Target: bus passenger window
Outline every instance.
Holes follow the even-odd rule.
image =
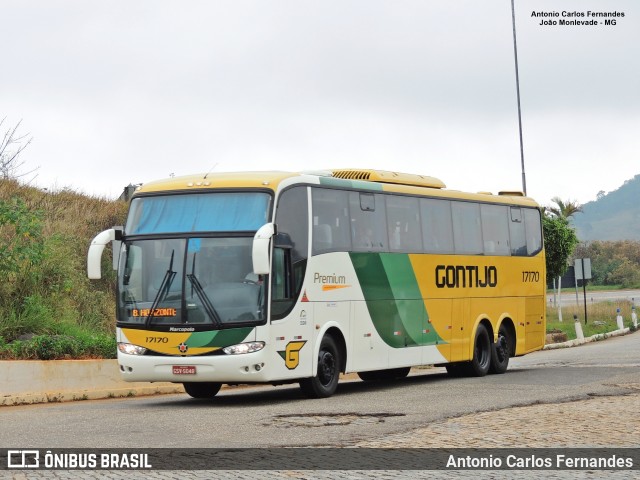
[[[527,208],[524,211],[524,217],[527,240],[527,251],[528,255],[534,255],[542,249],[542,237],[540,213],[539,209]]]
[[[482,204],[481,209],[482,229],[485,255],[510,255],[509,239],[508,218],[508,206]]]
[[[511,255],[516,256],[527,256],[527,249],[525,231],[525,227],[522,216],[522,208],[518,207],[510,207],[510,217],[509,228],[511,248]]]
[[[348,202],[348,191],[319,188],[312,188],[313,227],[313,240],[312,251],[313,255],[334,251],[349,251],[351,247],[351,237]]]
[[[467,202],[455,201],[452,203],[453,225],[455,253],[460,254],[482,254],[484,250],[482,242],[482,234],[479,208],[479,204]]]
[[[382,195],[358,192],[350,192],[349,197],[350,220],[353,239],[353,249],[356,251],[382,251],[386,250],[387,242],[385,211],[384,207],[385,203]]]
[[[313,231],[314,247],[317,251],[326,251],[331,250],[332,244],[332,233],[331,226],[327,224],[321,224],[314,227]]]
[[[423,248],[422,243],[422,237],[418,202],[418,198],[392,195],[386,198],[387,214],[390,251],[413,253],[421,252]]]
[[[433,199],[420,199],[420,212],[422,220],[422,233],[424,249],[424,253],[453,253],[453,233],[451,209],[451,202],[447,200]]]

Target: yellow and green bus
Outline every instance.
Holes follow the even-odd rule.
[[[106,245],[113,242],[117,269],[117,333],[119,369],[125,381],[181,382],[189,395],[196,398],[213,397],[223,384],[298,383],[307,397],[328,397],[336,391],[340,373],[356,372],[364,381],[405,377],[412,366],[429,365],[445,366],[451,376],[505,373],[510,358],[543,348],[545,336],[545,263],[539,205],[520,192],[468,193],[448,190],[440,180],[428,176],[373,170],[347,169],[303,173],[263,172],[220,173],[168,179],[140,186],[132,197],[126,226],[99,233],[91,244],[88,256],[88,277],[100,279],[101,255]]]

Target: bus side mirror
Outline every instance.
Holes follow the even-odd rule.
[[[111,228],[100,233],[93,239],[89,248],[87,259],[87,274],[89,279],[101,279],[101,258],[105,246],[111,242],[121,240],[122,236],[122,230],[118,228]]]
[[[252,251],[253,273],[260,275],[270,274],[270,248],[271,240],[275,233],[276,229],[274,223],[267,223],[260,228],[255,234],[253,242]]]

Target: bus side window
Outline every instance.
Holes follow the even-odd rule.
[[[349,219],[348,192],[341,190],[337,190],[321,188],[312,188],[313,225],[313,238],[312,251],[313,255],[334,251],[349,251],[351,247],[351,227]]]
[[[514,256],[527,256],[527,248],[525,232],[525,225],[523,219],[521,207],[510,207],[510,217],[509,228],[511,247],[511,254]]]
[[[276,209],[276,222],[278,234],[274,240],[271,283],[272,287],[272,319],[283,318],[293,307],[300,292],[306,269],[309,242],[308,235],[308,194],[307,187],[299,186],[284,190],[279,197]]]
[[[291,297],[289,296],[290,287],[287,282],[288,278],[287,272],[288,268],[286,255],[286,251],[281,248],[274,248],[273,255],[272,280],[272,299],[275,301],[279,301],[286,300]]]
[[[542,249],[542,236],[540,212],[538,209],[530,208],[526,208],[524,211],[524,219],[527,243],[527,255],[534,255]]]
[[[424,249],[424,253],[453,253],[453,233],[451,207],[451,202],[447,200],[433,199],[420,199],[420,213],[422,221],[422,233]]]
[[[330,224],[322,224],[314,226],[313,230],[314,250],[321,251],[327,251],[331,250],[333,242],[332,239],[332,230]]]
[[[423,252],[421,225],[418,202],[418,198],[405,196],[391,195],[386,198],[389,239],[390,251],[413,253]]]
[[[349,201],[350,221],[353,238],[353,247],[355,251],[385,251],[387,246],[387,236],[385,227],[386,223],[385,216],[385,198],[381,195],[369,193],[355,192],[349,193]]]
[[[480,205],[476,203],[457,201],[452,201],[454,244],[456,254],[482,254],[484,250],[482,242],[482,233],[479,206]]]
[[[499,255],[506,256],[510,255],[508,217],[508,206],[483,204],[481,206],[482,229],[485,255]]]

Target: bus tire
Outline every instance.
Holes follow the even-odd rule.
[[[467,371],[470,376],[480,377],[485,376],[488,372],[491,364],[492,352],[492,344],[487,329],[483,324],[479,324],[477,328],[475,336],[473,357],[467,366]]]
[[[361,380],[366,381],[378,381],[391,380],[405,378],[409,373],[412,367],[404,367],[398,368],[391,369],[361,372],[357,373]]]
[[[221,383],[209,382],[186,382],[182,384],[187,394],[194,398],[199,399],[213,398],[219,391],[222,385]]]
[[[412,367],[398,367],[400,368],[396,368],[385,371],[388,372],[389,378],[394,379],[401,379],[407,377],[410,372],[411,368]]]
[[[463,377],[467,375],[467,368],[466,370],[467,364],[465,363],[452,363],[445,365],[448,376],[454,378],[458,378]]]
[[[340,367],[341,363],[340,352],[333,338],[329,335],[325,335],[321,342],[318,357],[318,363],[316,375],[313,377],[300,380],[300,388],[307,397],[312,398],[325,398],[334,394],[337,388],[340,372]]]
[[[492,344],[491,359],[491,363],[489,373],[494,374],[504,374],[507,370],[511,353],[509,346],[511,341],[508,330],[505,325],[501,325],[499,329],[497,343]]]

